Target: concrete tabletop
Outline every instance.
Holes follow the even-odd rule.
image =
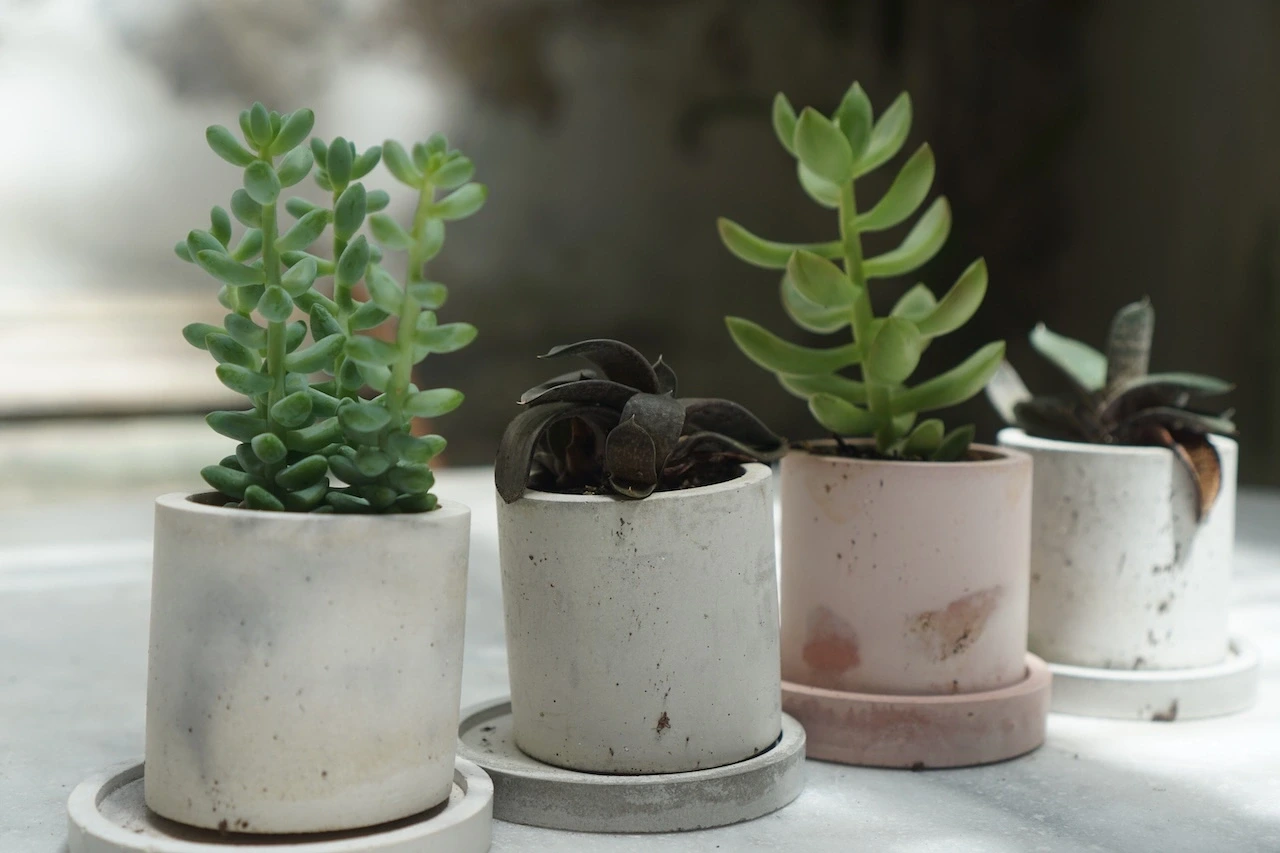
[[[493,851],[887,851],[891,853],[1055,851],[1196,851],[1280,851],[1280,493],[1244,490],[1240,502],[1231,629],[1257,644],[1264,657],[1258,705],[1244,715],[1194,722],[1136,723],[1052,715],[1046,745],[1029,756],[989,767],[923,772],[866,769],[808,761],[808,787],[794,803],[773,815],[738,826],[668,836],[601,836],[559,832],[494,822]],[[65,800],[78,781],[103,767],[142,757],[152,496],[134,491],[86,502],[0,510],[0,853],[54,853],[65,850]],[[493,500],[488,471],[442,471],[437,491],[474,507],[463,695],[465,705],[506,694],[506,672]]]

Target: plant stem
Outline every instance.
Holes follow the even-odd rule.
[[[268,410],[285,395],[287,321],[269,322],[267,330],[267,365],[272,384],[268,398]],[[263,265],[267,287],[279,286],[281,276],[279,255],[275,245],[277,237],[277,207],[275,202],[262,206],[261,227],[263,235]],[[284,429],[272,421],[270,428],[279,435]]]
[[[429,221],[430,210],[434,202],[435,190],[428,177],[421,189],[411,231],[412,244],[409,251],[406,285],[399,314],[397,333],[398,356],[387,389],[387,405],[391,416],[393,428],[398,429],[411,378],[414,361],[414,339],[417,322],[422,310],[420,305],[410,294],[410,285],[424,281],[423,268],[426,261],[422,250],[424,232]]]
[[[335,274],[334,298],[338,311],[336,319],[345,337],[350,338],[352,334],[350,324],[353,302],[349,288],[337,284]],[[345,388],[341,382],[341,370],[346,359],[345,353],[339,352],[336,357],[333,372],[336,394],[339,399],[358,397],[359,388]],[[338,237],[335,230],[332,247],[332,259],[335,266],[347,246],[347,241]],[[335,190],[332,197],[335,211],[341,193]]]
[[[860,237],[855,225],[857,210],[853,181],[842,187],[839,203],[840,233],[846,274],[854,289],[854,301],[851,313],[851,324],[855,343],[859,344],[862,356],[861,373],[868,390],[867,408],[878,424],[876,437],[878,451],[887,452],[887,443],[892,439],[889,388],[876,380],[866,361],[871,344],[871,328],[874,316],[869,289],[863,267],[863,256]]]

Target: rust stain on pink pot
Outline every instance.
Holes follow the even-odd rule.
[[[807,621],[807,639],[802,654],[805,663],[813,669],[824,673],[839,674],[859,665],[860,659],[856,635],[849,623],[826,607],[819,607],[810,612]]]
[[[966,651],[981,635],[1003,592],[1003,587],[998,585],[960,597],[941,609],[922,612],[908,618],[908,631],[919,638],[927,647],[935,659],[942,661]]]

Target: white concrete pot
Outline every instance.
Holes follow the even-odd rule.
[[[748,463],[742,476],[717,485],[655,494],[638,501],[531,491],[510,505],[498,498],[498,524],[515,740],[521,751],[545,763],[576,770],[621,774],[669,773],[720,766],[746,759],[773,746],[781,731],[777,594],[769,467]]]
[[[1191,478],[1168,449],[1087,444],[1035,438],[1013,428],[999,433],[999,443],[1028,452],[1034,459],[1034,480],[1030,633],[1030,649],[1051,662],[1089,667],[1123,669],[1181,669],[1221,663],[1228,653],[1227,608],[1235,522],[1237,445],[1229,438],[1211,437],[1222,467],[1221,490],[1210,513],[1198,524],[1195,519],[1195,487]]]
[[[991,457],[980,461],[938,463],[846,458],[792,451],[781,465],[782,671],[786,682],[861,694],[928,695],[979,692],[1014,685],[1027,677],[1026,644],[1031,471],[1031,460],[1023,454],[975,444],[974,450]]]
[[[378,516],[275,513],[208,506],[177,493],[157,499],[146,730],[145,796],[148,807],[164,817],[194,826],[252,833],[306,833],[369,826],[419,813],[447,799],[452,785],[459,708],[470,509],[447,501],[429,513]]]

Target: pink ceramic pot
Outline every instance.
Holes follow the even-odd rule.
[[[804,685],[866,694],[931,695],[987,691],[1016,684],[1026,677],[1032,463],[1026,453],[974,444],[981,461],[938,463],[856,459],[791,452],[781,464],[781,647],[783,680]]]

